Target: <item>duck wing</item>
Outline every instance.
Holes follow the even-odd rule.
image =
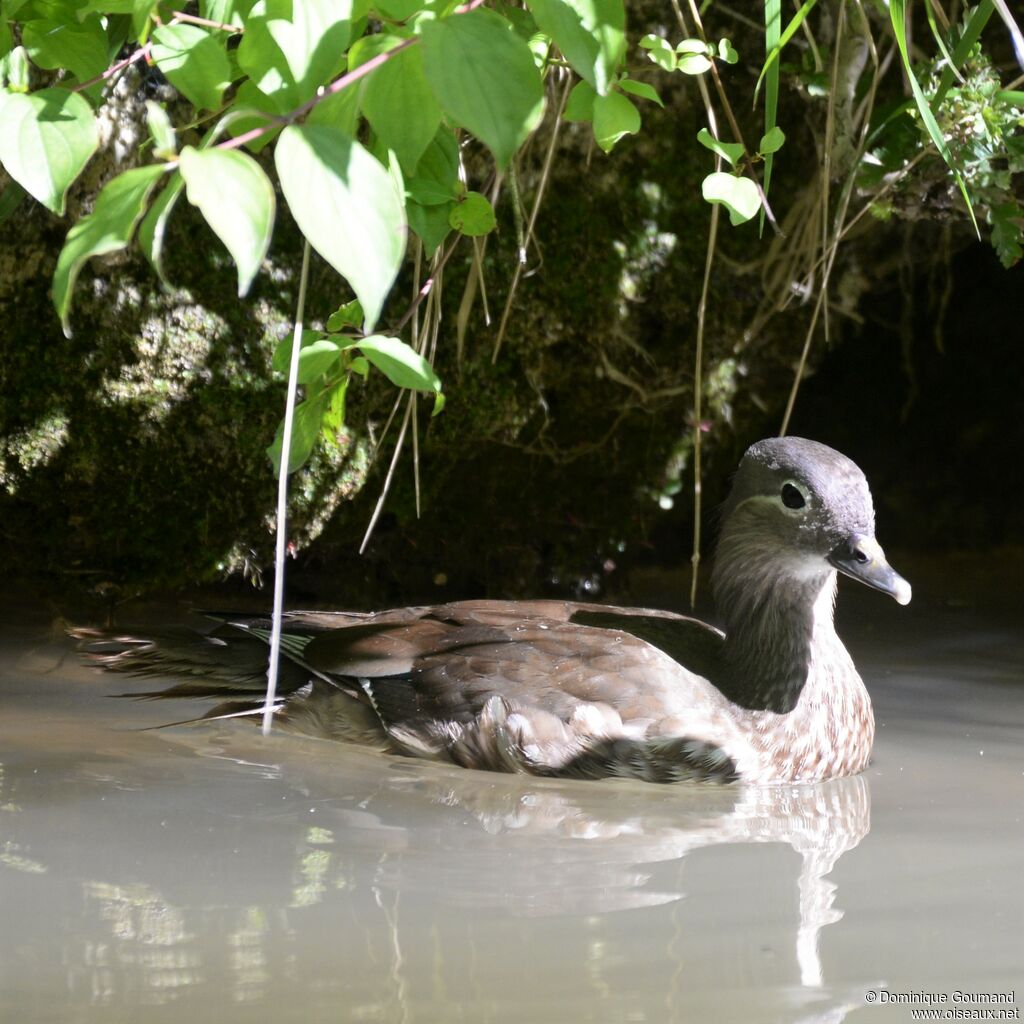
[[[392,743],[404,752],[453,760],[468,767],[588,776],[626,774],[659,780],[727,774],[733,767],[714,741],[727,717],[724,699],[705,677],[679,663],[658,646],[625,629],[612,628],[620,622],[659,637],[663,645],[679,652],[687,635],[698,636],[703,646],[697,659],[709,664],[718,638],[710,628],[683,617],[558,602],[460,602],[442,606],[387,612],[314,635],[301,653],[306,666],[354,695],[360,691],[371,703]]]
[[[403,753],[454,761],[466,767],[588,777],[630,775],[660,781],[699,777],[731,778],[734,763],[722,753],[721,742],[731,737],[727,702],[709,680],[722,634],[696,620],[659,611],[552,601],[522,602],[472,601],[368,613],[303,611],[286,614],[277,721],[303,733],[388,747]],[[86,649],[103,667],[142,676],[179,675],[188,680],[168,689],[127,696],[155,697],[196,696],[228,699],[203,717],[232,717],[261,711],[269,618],[226,614],[209,634],[166,634],[143,638],[94,635]]]

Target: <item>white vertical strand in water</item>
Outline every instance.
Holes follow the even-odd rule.
[[[297,386],[297,378],[303,326],[310,246],[307,239],[304,246],[289,372],[278,481],[275,564],[272,627],[265,703],[262,720],[262,734],[267,737],[271,730],[278,676],[282,625],[287,523],[288,468]]]

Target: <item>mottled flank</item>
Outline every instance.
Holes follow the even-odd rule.
[[[838,452],[801,439],[776,439],[755,444],[741,463],[724,520],[713,584],[726,631],[668,612],[549,601],[526,602],[472,601],[367,614],[296,611],[286,618],[286,663],[277,715],[281,724],[303,733],[372,744],[401,754],[447,761],[469,768],[580,778],[632,777],[654,782],[706,779],[768,783],[822,780],[860,772],[869,761],[875,727],[868,693],[832,625],[837,569],[900,599],[910,588],[886,563],[874,538],[872,500],[862,473]],[[231,617],[209,635],[181,643],[83,636],[104,667],[145,675],[168,672],[191,677],[164,695],[208,694],[230,699],[207,717],[257,714],[262,686],[260,665],[269,624],[265,619]]]

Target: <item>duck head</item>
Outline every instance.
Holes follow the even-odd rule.
[[[789,713],[800,699],[812,662],[846,666],[851,686],[860,686],[859,678],[834,632],[833,615],[837,571],[890,595],[903,605],[910,601],[911,586],[891,568],[874,536],[874,508],[865,475],[851,460],[825,445],[799,438],[775,438],[758,442],[745,452],[726,503],[712,579],[715,600],[726,634],[718,685],[733,701],[749,708]]]
[[[874,535],[874,510],[868,483],[862,471],[848,457],[820,443],[796,437],[764,439],[749,448],[742,459],[725,510],[715,578],[716,593],[732,589],[722,574],[767,574],[798,587],[826,582],[834,569],[890,596],[903,606],[911,601],[911,585],[892,569]],[[755,587],[769,581],[750,577],[747,582]]]

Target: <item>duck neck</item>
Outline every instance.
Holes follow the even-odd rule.
[[[746,708],[787,714],[795,709],[804,694],[817,648],[839,642],[832,625],[837,573],[830,568],[808,571],[780,564],[774,552],[744,551],[725,537],[719,547],[713,579],[716,603],[724,622],[726,637],[722,652],[720,689],[734,702]]]

